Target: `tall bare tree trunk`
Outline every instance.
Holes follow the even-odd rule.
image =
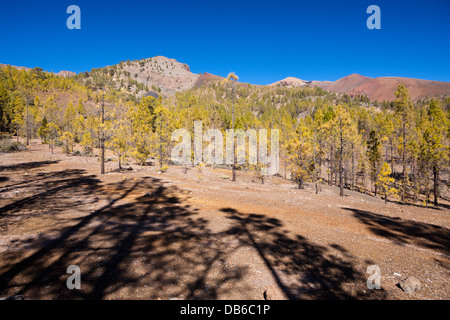
[[[343,181],[343,140],[342,123],[340,118],[340,150],[339,169],[339,174],[340,192],[340,196],[344,196]]]
[[[236,146],[234,134],[235,130],[235,115],[234,96],[234,84],[232,87],[232,120],[233,140],[233,156],[232,175],[232,181],[235,182],[236,180]]]
[[[334,173],[333,162],[333,145],[331,145],[330,154],[330,160],[329,158],[330,164],[330,171],[329,184],[330,186],[333,185],[333,177]]]
[[[30,136],[29,131],[29,113],[28,100],[27,98],[26,105],[26,145],[29,146],[29,138],[30,140],[29,134]]]
[[[101,175],[104,175],[105,173],[105,137],[104,128],[102,125],[101,141],[100,139],[101,147]],[[101,120],[103,126],[105,120],[104,113],[104,93],[103,91],[102,105],[101,116]]]
[[[316,134],[314,131],[314,145],[313,152],[314,170],[315,188],[315,193],[318,194],[319,194],[318,180],[317,176],[316,159]]]
[[[390,141],[390,153],[391,167],[391,171],[393,175],[394,173],[394,163],[393,150],[393,146],[392,139],[388,140]]]
[[[439,176],[438,171],[436,165],[434,165],[433,168],[433,182],[434,180],[433,186],[434,204],[435,207],[438,207],[438,199],[439,193],[438,195]]]
[[[406,129],[405,118],[403,121],[403,141],[402,160],[403,164],[402,173],[402,188],[401,201],[403,202],[405,201],[406,189]]]
[[[416,160],[415,157],[413,157],[412,168],[413,178],[414,196],[414,203],[416,203],[418,199],[417,184],[416,164]]]
[[[159,140],[158,138],[159,143],[159,147],[160,159],[160,169],[163,165],[163,151],[162,144],[161,135],[159,135]],[[160,132],[162,132],[162,119],[160,122]]]
[[[352,142],[352,162],[351,179],[351,190],[354,190],[354,174],[355,162],[354,147]]]

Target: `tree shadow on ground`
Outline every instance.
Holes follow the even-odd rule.
[[[422,204],[424,200],[417,200],[417,202],[414,202],[414,200],[412,196],[407,198],[408,202],[403,202],[399,199],[388,199],[387,202],[401,206],[409,207],[411,206],[424,209],[434,210],[441,211],[444,209],[449,209],[450,207],[450,206],[444,203],[438,203],[437,207],[433,205],[433,201],[431,200],[428,205],[426,205]],[[384,202],[384,196],[382,199],[383,199]]]
[[[43,189],[36,194],[9,204],[0,209],[4,216],[0,224],[30,207],[40,208],[41,219],[56,221],[52,229],[45,231],[46,236],[37,239],[17,240],[14,249],[1,253],[0,266],[0,296],[22,295],[28,299],[126,299],[132,297],[136,299],[168,299],[172,298],[191,299],[215,299],[238,285],[246,271],[243,267],[228,269],[218,267],[216,263],[235,250],[221,243],[220,235],[212,233],[207,226],[207,221],[197,216],[196,211],[183,204],[175,187],[166,187],[161,180],[153,178],[142,178],[135,181],[126,180],[102,186],[95,177],[87,176],[82,172],[71,172],[66,179],[57,178],[49,181],[39,181]],[[65,272],[70,265],[78,265],[81,270],[81,290],[68,290],[65,284],[69,275]],[[8,225],[6,229],[15,227],[19,222]],[[98,202],[90,200],[97,197],[101,198]],[[30,220],[36,218],[31,214]],[[89,209],[95,205],[95,210]]]
[[[213,232],[208,226],[208,222],[186,204],[180,189],[166,184],[160,179],[150,177],[104,184],[95,176],[87,175],[85,171],[78,169],[32,175],[14,186],[23,191],[17,199],[13,198],[0,209],[0,297],[21,295],[26,299],[215,299],[223,297],[240,298],[240,292],[249,291],[247,260],[232,266],[223,262],[242,248],[247,247],[255,250],[286,297],[290,299],[335,299],[384,298],[385,291],[367,292],[365,268],[344,248],[338,244],[318,245],[299,235],[290,236],[280,220],[262,215],[241,213],[231,208],[222,209],[229,223],[221,231]],[[81,290],[69,290],[65,284],[69,276],[66,271],[71,264],[81,268]],[[7,238],[17,233],[30,235],[6,240],[8,247],[2,251],[2,237]]]
[[[48,173],[40,173],[24,181],[3,187],[0,194],[13,190],[19,194],[24,190],[33,189],[32,193],[22,192],[27,195],[15,200],[0,208],[0,230],[5,230],[8,225],[16,220],[5,221],[5,217],[15,217],[21,220],[41,214],[46,215],[51,211],[55,213],[66,210],[68,206],[74,208],[83,202],[76,202],[71,195],[76,195],[81,199],[89,195],[99,188],[99,180],[92,175],[84,175],[84,170],[76,169],[70,169],[61,171]]]
[[[26,175],[21,177],[22,179],[11,184],[6,185],[2,187],[2,190],[0,190],[0,193],[7,191],[12,188],[18,189],[21,188],[25,188],[30,187],[36,184],[40,181],[45,181],[45,182],[49,181],[53,179],[60,178],[69,177],[74,174],[81,174],[85,172],[84,170],[76,169],[69,169],[65,170],[52,172],[40,172],[33,175]]]
[[[450,252],[450,232],[447,228],[435,225],[409,220],[402,219],[397,217],[391,217],[353,208],[342,208],[352,212],[359,221],[368,226],[369,230],[374,234],[385,238],[401,245],[411,244],[430,249],[441,251],[449,256]]]
[[[316,245],[301,235],[291,236],[283,229],[282,221],[259,214],[243,214],[232,208],[222,208],[223,212],[227,213],[229,219],[233,221],[232,226],[227,232],[232,234],[240,241],[241,245],[253,247],[272,274],[274,280],[287,299],[352,299],[369,298],[382,299],[386,293],[382,290],[376,290],[367,294],[366,280],[368,275],[363,273],[366,269],[356,267],[354,257],[344,248],[336,243],[328,246]]]
[[[53,161],[47,160],[49,161],[42,161],[28,162],[16,164],[12,165],[0,166],[0,172],[5,171],[11,171],[28,170],[40,167],[43,167],[52,164],[58,163],[60,161],[56,160],[51,160]]]

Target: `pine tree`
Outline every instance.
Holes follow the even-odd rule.
[[[85,155],[90,155],[92,154],[93,146],[93,140],[90,133],[89,132],[85,132],[87,133],[84,133],[80,142],[80,144],[83,148],[83,151]]]
[[[313,164],[314,168],[313,177],[315,186],[315,190],[316,194],[319,194],[320,188],[319,182],[321,174],[321,168],[322,158],[324,153],[323,146],[323,133],[324,117],[321,109],[318,109],[314,115],[312,126],[313,152]]]
[[[175,129],[173,117],[172,113],[167,109],[159,105],[154,111],[155,140],[154,140],[156,151],[155,149],[156,156],[159,161],[160,167],[163,167],[164,163],[168,163],[167,159],[169,155],[169,149],[171,141],[171,135]]]
[[[48,123],[46,118],[44,115],[44,117],[42,120],[41,125],[37,133],[41,138],[42,141],[43,139],[43,143],[47,143],[47,139],[49,132]]]
[[[1,82],[0,84],[0,132],[4,132],[8,131],[8,126],[9,118],[8,120],[9,115],[10,103],[10,98],[8,92]]]
[[[232,97],[231,95],[232,103],[232,126],[231,128],[234,133],[235,127],[235,84],[238,80],[239,79],[237,75],[232,72],[228,74],[228,76],[224,80],[226,83],[231,81],[231,91]],[[232,171],[232,182],[236,181],[236,152],[235,148],[233,148],[233,152],[234,154],[233,158]]]
[[[387,162],[384,162],[380,170],[377,183],[379,188],[380,188],[380,194],[384,195],[385,203],[387,203],[388,197],[394,195],[396,195],[398,191],[391,185],[394,183],[394,178],[390,177],[391,173],[390,167],[389,166]]]
[[[335,168],[336,144],[336,128],[334,125],[335,116],[335,112],[333,108],[329,106],[324,114],[323,121],[324,121],[323,128],[323,132],[325,139],[324,138],[327,151],[329,150],[328,157],[328,183],[330,186],[333,185],[333,179]]]
[[[438,207],[439,187],[440,182],[439,179],[440,170],[448,163],[448,154],[449,148],[446,139],[446,135],[448,120],[438,101],[432,100],[427,112],[427,118],[424,124],[424,131],[420,149],[420,157],[423,169],[431,172],[433,184],[434,206]]]
[[[375,197],[377,194],[377,180],[381,158],[380,146],[380,142],[374,130],[372,130],[369,135],[369,139],[367,143],[367,157],[370,167],[370,178],[373,186],[375,184]]]
[[[19,137],[21,128],[22,128],[25,123],[24,115],[25,107],[25,103],[23,99],[19,96],[15,99],[13,107],[14,112],[13,114],[12,123],[16,133],[17,137],[17,141],[19,141]]]
[[[299,189],[304,189],[304,182],[309,179],[310,179],[314,169],[314,165],[312,159],[313,147],[310,142],[311,140],[310,138],[311,134],[310,130],[302,123],[300,123],[296,131],[297,132],[292,133],[288,146],[289,158],[290,169],[292,173],[292,180],[296,182]]]
[[[122,165],[126,158],[130,147],[130,126],[127,122],[125,118],[121,120],[115,120],[113,123],[111,130],[112,130],[111,137],[107,144],[107,147],[111,148],[117,157],[118,161],[119,170],[123,169]]]
[[[404,85],[405,84],[400,84],[397,89],[395,93],[396,99],[394,105],[395,113],[397,121],[398,139],[400,143],[399,146],[399,150],[402,156],[402,172],[401,195],[401,201],[404,202],[406,198],[407,184],[407,147],[409,135],[409,129],[412,122],[411,117],[412,105],[408,90]]]
[[[144,165],[152,152],[152,138],[154,127],[154,116],[153,112],[156,107],[159,106],[159,102],[152,97],[144,98],[138,105],[130,107],[127,116],[131,123],[132,156],[140,165]]]
[[[54,142],[57,137],[58,137],[58,133],[60,129],[54,122],[49,122],[47,126],[48,130],[49,137],[50,143],[51,152],[53,155],[54,149]]]
[[[286,175],[288,163],[288,152],[289,138],[292,131],[292,124],[291,119],[288,118],[288,116],[283,116],[282,120],[281,135],[281,151],[284,158],[284,179],[286,179]]]
[[[366,179],[368,171],[368,166],[367,161],[368,163],[367,157],[367,153],[362,151],[358,158],[357,169],[357,177],[359,177],[361,181],[360,182],[359,191],[363,193],[366,193]],[[358,180],[357,183],[358,185]]]
[[[64,121],[63,127],[68,130],[66,131],[73,132],[74,123],[76,119],[76,110],[71,101],[69,103],[65,110],[63,118],[63,123]]]
[[[338,166],[339,164],[338,172],[339,176],[340,196],[344,196],[344,159],[348,157],[348,149],[351,145],[351,141],[357,137],[357,132],[356,127],[353,121],[352,121],[350,113],[342,106],[337,106],[336,111],[335,117],[331,123],[329,124],[335,128],[335,132],[334,140],[338,148],[337,150],[338,156]]]
[[[74,141],[73,136],[74,135],[70,132],[67,131],[63,133],[60,138],[64,145],[64,148],[67,155],[71,152],[73,148],[72,147]]]

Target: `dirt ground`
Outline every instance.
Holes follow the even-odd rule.
[[[450,299],[449,271],[450,223],[448,203],[438,209],[390,202],[386,205],[381,199],[346,190],[346,197],[340,197],[338,188],[323,185],[321,194],[316,195],[311,185],[300,191],[292,182],[276,177],[269,178],[264,185],[254,181],[251,174],[238,172],[237,183],[224,179],[224,175],[231,176],[230,170],[203,168],[202,172],[191,167],[186,175],[183,168],[173,166],[165,173],[159,174],[155,166],[139,166],[130,162],[131,170],[117,172],[117,161],[106,162],[107,175],[100,176],[98,157],[67,156],[57,147],[53,155],[47,147],[34,140],[29,151],[0,155],[0,297],[21,295],[26,299],[263,299],[263,293],[270,285],[277,295],[290,299]],[[366,286],[368,265],[379,265],[381,272],[381,290],[371,290]],[[81,290],[68,290],[66,284],[70,264],[81,268]],[[419,291],[409,294],[398,288],[399,279],[415,276],[423,285]]]

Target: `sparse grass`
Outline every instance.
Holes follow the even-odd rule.
[[[23,151],[27,150],[26,146],[21,143],[16,141],[12,141],[11,139],[7,138],[2,138],[0,141],[0,152],[7,153],[22,151]]]

